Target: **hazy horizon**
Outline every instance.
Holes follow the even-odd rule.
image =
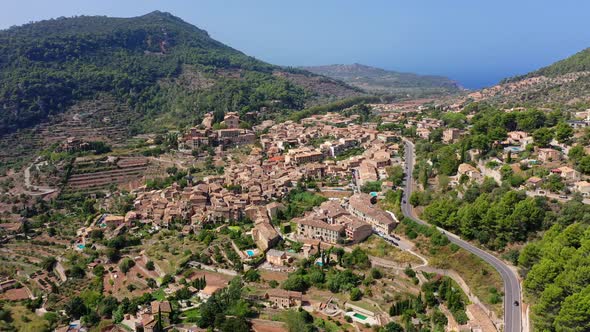
[[[318,3],[306,0],[295,3],[280,3],[270,0],[260,0],[246,3],[238,0],[224,1],[118,1],[110,0],[88,3],[72,0],[43,1],[39,0],[25,0],[5,4],[0,16],[0,28],[63,16],[88,15],[103,15],[121,17],[139,16],[155,10],[167,11],[208,32],[214,38],[249,55],[276,65],[291,66],[310,66],[357,63],[390,70],[428,75],[446,76],[471,89],[493,85],[503,78],[526,73],[567,57],[590,46],[590,30],[585,15],[590,9],[590,3],[537,1],[526,0],[515,3],[505,0],[488,3],[475,3],[465,0],[458,0],[448,3],[429,1],[408,4],[397,1],[371,1],[362,4],[328,0]]]

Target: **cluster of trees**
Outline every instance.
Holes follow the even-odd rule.
[[[568,153],[569,159],[573,162],[575,167],[581,172],[585,174],[590,174],[590,156],[585,151],[583,145],[577,144],[570,149]]]
[[[395,166],[387,167],[386,169],[388,176],[388,181],[390,181],[396,186],[400,186],[402,185],[404,180],[405,174],[403,167],[399,165],[393,165]]]
[[[317,256],[303,262],[301,267],[289,275],[288,279],[283,282],[282,287],[287,290],[301,291],[305,291],[312,286],[322,289],[327,289],[335,293],[344,292],[348,292],[352,301],[356,301],[361,299],[363,295],[362,291],[358,287],[362,282],[367,283],[374,279],[380,279],[383,273],[377,269],[372,269],[369,275],[365,276],[355,274],[351,269],[364,270],[369,269],[371,265],[367,254],[357,246],[351,253],[345,253],[342,248],[331,248],[327,250],[320,250]],[[335,254],[337,262],[330,260],[331,254]],[[321,259],[321,265],[315,264],[316,259]],[[337,263],[341,268],[337,269],[333,268]]]
[[[235,231],[233,230],[229,230],[229,236],[238,247],[239,249],[243,250],[255,247],[255,245],[254,241],[251,236],[245,235],[239,230]]]
[[[293,218],[300,216],[305,212],[311,210],[314,206],[318,206],[327,200],[327,198],[308,191],[300,181],[295,189],[294,187],[282,200],[286,207],[285,211],[281,211],[278,216],[278,220],[290,220]]]
[[[422,286],[422,290],[424,293],[425,303],[427,307],[435,307],[440,303],[444,303],[452,314],[456,321],[460,324],[465,324],[468,320],[465,310],[466,306],[465,300],[465,296],[462,292],[460,287],[450,278],[445,276],[441,277],[436,276],[434,279],[426,283]],[[438,296],[434,296],[436,292]]]
[[[472,240],[477,240],[481,243],[493,249],[500,249],[510,242],[526,241],[529,235],[543,228],[544,223],[549,207],[544,198],[538,197],[528,197],[522,192],[498,188],[490,192],[485,191],[474,184],[468,194],[466,193],[462,200],[451,196],[445,196],[434,200],[424,210],[422,217],[429,222],[459,234],[463,237]]]
[[[588,280],[590,273],[590,213],[590,207],[578,201],[570,201],[564,205],[554,217],[555,223],[544,235],[542,239],[528,244],[521,252],[518,261],[520,267],[525,275],[524,288],[527,295],[533,300],[532,317],[535,328],[546,331],[585,331],[590,329],[590,286]]]
[[[103,319],[112,319],[116,322],[121,322],[125,314],[135,314],[139,305],[149,304],[154,299],[150,293],[146,293],[132,300],[125,298],[121,301],[111,296],[105,296],[98,291],[89,289],[84,291],[78,296],[74,296],[65,303],[64,308],[67,315],[74,318],[81,318],[83,324],[87,326],[95,326]]]
[[[246,320],[254,314],[250,304],[245,300],[241,298],[241,294],[243,285],[242,281],[238,276],[231,281],[227,287],[218,292],[213,295],[204,303],[200,307],[201,316],[198,321],[199,328],[208,328],[214,330],[219,330],[223,332],[235,332],[250,331],[250,323]]]
[[[466,306],[465,300],[465,296],[451,278],[444,276],[438,276],[426,275],[431,280],[423,284],[421,291],[417,296],[409,295],[394,302],[389,309],[389,315],[393,317],[401,317],[401,321],[405,324],[405,331],[417,331],[422,329],[417,328],[411,324],[411,318],[422,317],[427,313],[427,309],[431,308],[430,321],[431,325],[435,331],[443,331],[448,322],[446,316],[438,308],[439,305],[444,303],[452,314],[456,321],[460,324],[465,324],[468,320],[465,310]],[[429,326],[423,326],[420,328],[426,328]],[[423,318],[422,322],[426,322]]]
[[[381,181],[369,181],[362,185],[361,187],[361,192],[366,193],[376,192],[380,192],[381,191],[382,183]]]
[[[104,240],[103,243],[107,247],[105,253],[108,259],[112,262],[117,262],[120,258],[120,251],[124,248],[131,246],[139,245],[142,241],[136,237],[132,237],[128,235],[124,234],[125,235],[120,235],[108,240]]]
[[[351,291],[359,285],[363,279],[363,277],[355,274],[349,269],[339,270],[333,269],[325,270],[317,266],[312,266],[308,268],[300,268],[289,275],[288,279],[283,282],[282,287],[283,289],[296,291],[305,291],[312,286],[322,289],[328,289],[335,293]]]

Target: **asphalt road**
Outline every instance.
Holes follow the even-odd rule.
[[[506,263],[489,253],[465,241],[461,240],[458,236],[440,228],[438,229],[446,234],[450,241],[479,257],[496,269],[502,277],[504,285],[504,331],[509,332],[520,332],[522,329],[521,318],[521,290],[517,275]],[[414,165],[414,144],[409,141],[405,141],[405,157],[407,169],[406,171],[407,175],[406,179],[404,199],[406,203],[402,205],[402,213],[406,216],[421,224],[428,224],[414,215],[411,205],[409,203],[409,199],[412,189],[412,173]],[[514,305],[514,301],[518,301],[519,306]]]

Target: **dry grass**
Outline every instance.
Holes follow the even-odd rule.
[[[394,261],[395,262],[400,263],[400,265],[411,264],[420,264],[422,261],[417,257],[409,252],[403,251],[398,248],[391,245],[381,238],[372,234],[368,239],[358,245],[369,254],[369,255]]]
[[[9,307],[13,320],[12,324],[13,324],[17,331],[27,332],[31,332],[42,331],[46,330],[49,326],[48,322],[27,309],[23,306],[18,305]]]
[[[174,274],[181,260],[185,259],[188,255],[184,254],[189,252],[193,253],[201,252],[205,249],[205,245],[196,240],[192,240],[188,237],[180,239],[173,235],[171,236],[166,236],[161,233],[155,235],[148,245],[144,245],[147,256],[157,264],[165,273]]]
[[[491,288],[494,288],[500,292],[503,290],[503,282],[498,272],[481,259],[465,250],[460,249],[453,253],[449,248],[443,248],[435,255],[428,259],[433,267],[453,270],[460,274],[471,290],[482,302],[486,304],[501,317],[503,314],[503,306],[502,302],[493,304],[489,301],[492,296]]]

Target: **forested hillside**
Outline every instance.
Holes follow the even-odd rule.
[[[167,13],[155,12],[134,18],[79,17],[48,20],[0,31],[0,134],[35,125],[53,114],[62,112],[79,100],[95,97],[98,93],[108,93],[153,124],[157,116],[172,110],[190,120],[207,111],[221,113],[229,111],[247,112],[267,105],[278,110],[301,110],[306,103],[321,94],[308,86],[304,87],[276,74],[287,70],[255,59],[210,38],[207,33]],[[359,95],[358,91],[332,79],[332,85],[344,96]],[[209,83],[182,85],[179,79],[183,73],[185,78],[199,76]]]
[[[565,59],[556,62],[548,66],[539,69],[528,74],[509,79],[507,80],[511,81],[538,76],[543,76],[554,77],[571,73],[587,71],[590,71],[590,48],[587,48]]]
[[[553,219],[554,225],[546,232],[541,240],[528,244],[521,253],[519,259],[519,264],[527,275],[523,285],[527,295],[533,300],[532,315],[535,331],[585,331],[590,325],[590,230],[588,226],[590,222],[590,207],[578,201],[571,201],[566,204]]]

